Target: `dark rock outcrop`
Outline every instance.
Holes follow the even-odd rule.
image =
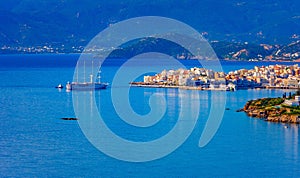
[[[63,120],[78,120],[78,118],[60,118]]]

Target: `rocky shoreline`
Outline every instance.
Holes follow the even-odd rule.
[[[287,123],[300,124],[300,113],[296,107],[292,107],[286,106],[283,104],[285,100],[281,98],[261,98],[263,99],[252,100],[248,101],[242,109],[238,110],[236,111],[238,112],[245,111],[249,117],[256,118],[264,119],[265,121],[274,122]]]

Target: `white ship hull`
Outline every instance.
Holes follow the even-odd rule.
[[[69,83],[66,85],[66,89],[69,90],[93,90],[106,89],[108,85],[107,83]]]

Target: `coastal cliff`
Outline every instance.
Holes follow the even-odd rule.
[[[275,122],[300,124],[300,110],[299,106],[288,106],[284,104],[287,99],[281,98],[261,98],[263,99],[252,100],[248,101],[245,105],[244,108],[240,110],[246,112],[248,116],[255,118],[260,118],[265,120],[266,121]]]

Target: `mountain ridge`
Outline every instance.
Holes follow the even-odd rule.
[[[206,32],[209,40],[240,42],[250,41],[255,43],[284,44],[288,44],[293,41],[292,36],[300,34],[300,13],[298,9],[300,2],[295,0],[287,1],[283,2],[278,0],[266,1],[251,0],[245,1],[239,1],[235,0],[221,1],[212,0],[191,1],[167,0],[146,2],[140,0],[102,1],[56,0],[37,1],[29,0],[16,0],[7,2],[0,2],[0,21],[2,22],[0,26],[0,46],[7,45],[18,45],[29,46],[53,44],[63,44],[69,46],[74,46],[85,45],[99,32],[111,24],[133,17],[154,15],[152,16],[163,16],[176,19],[188,24],[200,32]]]

